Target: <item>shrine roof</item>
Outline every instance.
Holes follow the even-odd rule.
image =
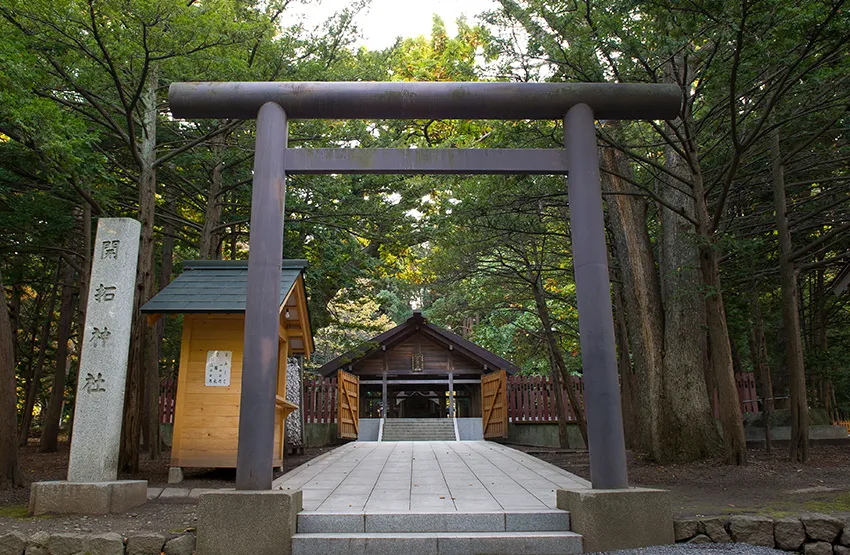
[[[185,271],[163,289],[141,308],[141,312],[151,314],[182,313],[240,313],[245,311],[248,268],[248,261],[186,261],[183,265]],[[307,260],[294,259],[281,261],[281,287],[278,303],[282,304],[308,265]]]
[[[338,370],[349,368],[357,363],[381,350],[390,348],[416,333],[420,333],[432,340],[446,347],[455,349],[461,354],[478,362],[489,371],[504,369],[511,375],[521,370],[516,365],[470,341],[445,329],[428,322],[420,311],[414,311],[414,315],[398,326],[375,337],[352,350],[341,355],[318,369],[319,373],[326,376],[330,375]]]

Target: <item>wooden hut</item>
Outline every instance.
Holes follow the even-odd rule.
[[[184,272],[141,308],[151,325],[163,314],[183,314],[183,328],[174,421],[171,460],[171,467],[236,467],[241,391],[246,289],[248,267],[246,261],[195,261],[184,263]],[[283,260],[281,270],[279,349],[279,362],[276,392],[274,467],[282,466],[284,443],[284,420],[297,406],[285,400],[287,357],[302,354],[309,357],[313,350],[313,342],[309,323],[303,273],[307,264],[306,260]]]

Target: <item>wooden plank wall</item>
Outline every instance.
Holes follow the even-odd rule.
[[[172,453],[172,466],[191,467],[235,467],[238,441],[239,411],[241,392],[244,330],[244,317],[240,315],[185,315],[184,321]],[[205,370],[207,353],[211,350],[233,351],[230,385],[226,387],[210,387],[205,385]],[[281,436],[278,432],[283,421],[280,412],[276,411],[274,457],[274,466],[280,466],[282,449]]]

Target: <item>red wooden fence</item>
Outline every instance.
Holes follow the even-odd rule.
[[[315,378],[305,377],[304,382],[304,423],[335,423],[337,420],[337,381],[336,377],[326,378],[321,377]]]
[[[548,377],[538,376],[509,376],[508,381],[508,392],[509,418],[511,422],[554,422],[558,420],[557,407],[554,386]],[[572,377],[570,381],[583,412],[583,380],[579,377]],[[576,419],[575,411],[569,401],[565,387],[561,393],[567,416],[567,420],[573,423]]]
[[[159,404],[160,422],[163,424],[173,424],[174,418],[174,412],[176,396],[177,379],[172,377],[162,379],[160,386],[160,395]]]
[[[536,376],[508,376],[508,415],[511,422],[557,422],[557,408],[552,384],[548,377]],[[336,378],[315,378],[305,377],[304,382],[304,422],[309,423],[335,423],[337,419],[337,387]],[[742,412],[756,413],[760,411],[753,373],[737,373],[736,380]],[[160,410],[161,422],[166,424],[173,423],[177,378],[166,378],[161,381]],[[581,410],[583,410],[584,387],[581,377],[573,376],[570,382],[575,391]],[[567,420],[573,423],[576,419],[575,412],[564,389],[562,394],[567,412]],[[714,407],[715,416],[719,418],[716,391]]]
[[[754,373],[749,372],[743,373],[736,373],[735,377],[742,413],[760,413],[759,402],[755,382]],[[715,418],[720,418],[719,406],[717,390],[715,389],[713,393],[714,406],[713,406]]]
[[[747,373],[736,373],[735,375],[739,398],[741,403],[741,408],[743,413],[756,413],[760,412],[755,382],[754,373],[749,372]]]

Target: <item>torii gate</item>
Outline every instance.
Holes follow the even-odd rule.
[[[236,82],[228,83],[173,83],[168,94],[173,115],[179,118],[217,118],[258,119],[257,126],[251,213],[250,243],[236,485],[239,490],[271,490],[278,333],[278,305],[286,174],[569,174],[568,191],[585,393],[592,488],[617,489],[628,485],[600,180],[594,119],[668,120],[679,116],[682,98],[679,86],[657,84],[452,82]],[[484,119],[511,120],[564,118],[564,149],[287,149],[288,119]]]

